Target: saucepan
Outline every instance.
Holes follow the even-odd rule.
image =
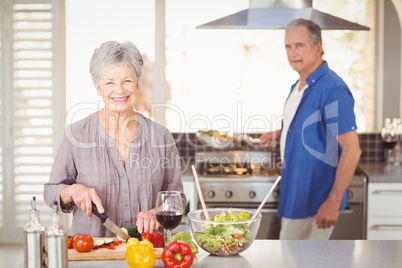
[[[218,130],[200,130],[196,132],[196,136],[202,144],[205,144],[213,148],[222,149],[229,149],[240,148],[243,144],[247,143],[250,145],[258,145],[261,139],[257,138],[253,138],[246,134],[241,134],[237,133],[229,134],[217,131]]]

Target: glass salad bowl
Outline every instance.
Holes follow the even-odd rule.
[[[262,216],[260,212],[254,219],[251,219],[255,211],[251,210],[234,208],[207,208],[210,220],[206,220],[203,209],[188,212],[188,219],[192,235],[198,246],[212,255],[221,256],[229,256],[236,255],[246,250],[253,242],[258,232]]]

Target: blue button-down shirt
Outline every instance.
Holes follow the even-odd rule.
[[[312,73],[306,80],[308,87],[304,92],[300,103],[287,133],[284,157],[284,165],[282,169],[282,179],[280,185],[280,198],[278,212],[278,216],[296,219],[315,215],[318,209],[327,198],[335,179],[336,170],[341,152],[341,148],[336,140],[336,136],[357,129],[354,112],[354,99],[348,87],[336,73],[329,69],[328,65],[325,61],[321,66]],[[347,193],[345,193],[340,207],[343,211],[347,204]],[[295,88],[296,83],[292,86],[291,91]]]

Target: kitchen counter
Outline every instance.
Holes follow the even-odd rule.
[[[368,162],[370,163],[360,163],[359,166],[368,175],[369,179],[369,183],[402,183],[402,166],[387,165],[387,163],[381,162],[372,162],[374,163]]]
[[[256,240],[249,249],[237,256],[231,257],[221,257],[211,256],[201,249],[194,262],[193,267],[229,267],[233,268],[240,267],[270,267],[274,268],[279,267],[317,268],[326,267],[363,267],[367,268],[388,267],[402,267],[402,240],[392,240],[388,241],[376,240],[333,240],[327,241],[307,240],[295,241],[291,240],[287,241],[273,240]],[[23,267],[23,249],[20,247],[12,247],[0,246],[0,267],[13,267],[18,268]],[[128,267],[126,260],[112,260],[110,261],[69,261],[69,267]],[[162,262],[159,258],[154,267],[164,267]]]

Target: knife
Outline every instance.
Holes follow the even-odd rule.
[[[100,213],[97,208],[95,204],[92,201],[92,213],[99,217],[104,226],[114,233],[118,236],[127,241],[127,240],[131,237],[127,234],[119,227],[113,222],[110,220],[106,214],[107,213]]]

